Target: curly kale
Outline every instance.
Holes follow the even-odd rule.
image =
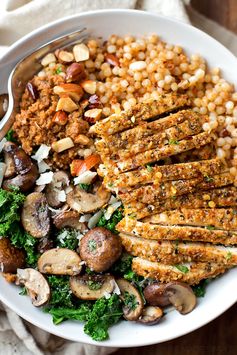
[[[112,232],[115,233],[117,233],[116,228],[116,226],[123,217],[123,208],[121,207],[122,208],[118,208],[112,215],[109,220],[106,220],[104,215],[102,215],[97,224],[98,227],[102,227],[106,228]]]
[[[74,229],[67,228],[63,228],[65,229],[60,230],[56,237],[56,246],[60,247],[61,248],[67,248],[72,250],[76,250],[78,246],[78,231]]]
[[[70,288],[69,281],[69,277],[67,276],[49,276],[48,275],[47,280],[49,284],[51,292],[51,295],[50,300],[48,305],[50,308],[53,307],[57,307],[74,308],[75,306],[73,303],[72,293]]]

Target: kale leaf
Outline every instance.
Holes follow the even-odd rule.
[[[67,248],[73,250],[77,249],[78,245],[78,238],[77,240],[78,235],[78,231],[74,229],[67,228],[63,228],[65,229],[60,230],[56,237],[56,246],[60,247],[61,248]]]
[[[92,186],[91,184],[79,183],[79,187],[83,190],[86,190],[84,191],[89,192],[91,190]]]
[[[113,264],[112,268],[111,269],[111,273],[114,274],[118,275],[123,277],[124,275],[130,271],[131,271],[132,260],[133,258],[132,256],[126,253],[123,253],[119,260]]]
[[[48,275],[47,280],[49,284],[51,292],[51,295],[50,300],[48,306],[51,308],[57,307],[62,308],[74,308],[76,304],[73,304],[72,294],[69,283],[69,277],[67,276],[49,276]]]
[[[59,308],[51,308],[48,310],[46,309],[47,312],[52,315],[54,324],[57,325],[66,320],[71,319],[77,320],[82,322],[86,322],[91,309],[91,305],[88,303],[83,303],[77,308],[65,308],[61,307]]]
[[[84,332],[95,340],[98,341],[106,340],[109,336],[108,331],[109,327],[118,322],[120,318],[121,318],[123,314],[122,309],[122,302],[117,294],[113,294],[109,299],[101,298],[96,301],[91,311],[88,315],[88,319],[84,327]]]
[[[211,281],[208,279],[203,279],[205,280],[201,280],[201,281],[198,285],[192,286],[192,289],[194,293],[196,296],[197,297],[204,297],[206,292],[206,288],[207,284]]]
[[[102,215],[97,224],[98,227],[103,227],[109,230],[114,233],[117,233],[116,228],[116,226],[118,223],[123,217],[123,208],[118,208],[112,215],[109,220],[106,220],[104,216],[105,215]]]
[[[5,137],[7,140],[7,141],[14,142],[14,143],[17,142],[16,138],[14,137],[14,133],[13,129],[10,129],[7,133]]]

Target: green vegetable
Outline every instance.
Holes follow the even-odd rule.
[[[151,165],[147,164],[146,167],[148,171],[148,172],[152,172],[153,171],[153,167]]]
[[[214,179],[211,177],[207,175],[205,177],[204,175],[204,180],[207,182],[212,182]]]
[[[123,208],[120,207],[112,214],[109,220],[106,220],[104,216],[105,215],[101,216],[101,217],[97,224],[97,226],[102,227],[104,227],[111,231],[111,232],[116,233],[117,233],[116,228],[116,226],[118,223],[123,217]]]
[[[211,230],[209,231],[214,230],[215,230],[215,227],[211,225],[207,226],[206,229]]]
[[[130,272],[131,270],[132,261],[133,257],[131,255],[124,253],[116,263],[112,266],[111,271],[112,274],[115,274],[123,277],[124,275],[125,274]]]
[[[61,307],[59,308],[55,308],[45,309],[48,313],[52,315],[54,324],[57,325],[66,320],[71,319],[77,320],[82,322],[86,322],[91,309],[91,307],[89,303],[84,303],[79,306],[79,307],[74,309],[70,308],[65,308]]]
[[[21,292],[20,290],[19,295],[25,296],[26,294],[27,296],[27,291],[26,287],[21,287]]]
[[[91,184],[89,184],[79,183],[79,187],[87,192],[91,190]]]
[[[59,74],[62,73],[62,67],[61,66],[59,67],[55,70],[55,74]]]
[[[72,250],[76,250],[78,246],[78,238],[77,240],[78,235],[78,231],[74,229],[65,228],[61,230],[60,231],[56,237],[56,246],[63,248],[67,248]]]
[[[232,258],[232,254],[229,250],[226,255],[226,260],[228,261]]]
[[[170,139],[169,142],[170,145],[178,145],[179,143],[179,141],[172,139]]]
[[[73,304],[72,295],[69,283],[69,277],[65,276],[48,276],[47,279],[48,282],[51,290],[51,296],[49,304],[49,307],[52,308],[58,307],[73,308],[76,306]]]
[[[89,280],[87,283],[89,289],[92,290],[98,290],[102,287],[102,283],[97,281]]]
[[[9,237],[12,244],[17,247],[25,250],[26,254],[26,262],[28,266],[33,266],[37,263],[38,255],[36,248],[38,240],[34,238],[23,229],[20,223],[20,210],[23,204],[25,199],[25,195],[20,192],[18,188],[13,187],[11,191],[0,189],[0,235],[4,236]]]
[[[97,247],[97,245],[96,241],[92,239],[93,240],[89,240],[88,245],[89,251],[92,252],[96,251]]]
[[[5,137],[7,140],[7,141],[14,142],[14,143],[17,142],[17,141],[14,136],[14,132],[13,129],[10,129],[7,133]]]
[[[197,297],[204,297],[204,296],[206,292],[206,287],[210,280],[206,279],[204,280],[202,280],[198,285],[192,286],[192,289],[194,293],[196,296]]]
[[[109,335],[108,332],[109,327],[118,322],[122,315],[123,314],[122,309],[122,303],[118,295],[114,294],[109,299],[101,298],[96,301],[90,313],[89,313],[87,322],[84,327],[84,332],[95,340],[100,341],[107,339]]]
[[[176,268],[180,271],[185,274],[188,272],[189,272],[189,268],[187,266],[183,265],[175,265]]]
[[[138,303],[136,299],[135,295],[131,294],[126,291],[125,291],[124,295],[124,299],[123,301],[126,307],[130,310],[135,310],[137,306]]]

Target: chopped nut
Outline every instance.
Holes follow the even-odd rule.
[[[95,94],[96,90],[96,82],[91,80],[85,80],[80,83],[81,87],[85,90],[84,91],[92,95]]]
[[[79,63],[73,63],[67,68],[66,73],[66,78],[65,78],[67,82],[79,81],[85,78],[86,76],[83,64]]]
[[[130,70],[135,71],[141,71],[145,69],[146,67],[147,66],[145,61],[138,61],[131,63],[129,67]]]
[[[90,96],[88,100],[89,102],[89,109],[100,108],[102,107],[102,105],[98,96],[96,94],[91,96]]]
[[[53,90],[55,94],[59,95],[60,96],[64,96],[64,94],[66,94],[70,96],[73,100],[78,101],[80,100],[83,95],[83,91],[80,85],[75,84],[71,83],[67,83],[65,84],[61,84],[57,86],[55,86]]]
[[[135,123],[135,116],[132,116],[131,118],[131,122],[134,123]]]
[[[58,50],[57,54],[55,53],[57,55],[59,62],[64,63],[70,63],[74,61],[74,56],[72,52],[70,52],[62,50]]]
[[[53,118],[53,122],[54,122],[60,125],[64,125],[66,124],[68,120],[68,116],[66,112],[62,111],[57,111],[59,112],[56,112]]]
[[[53,142],[51,146],[54,151],[58,153],[59,153],[65,150],[72,148],[74,145],[74,144],[71,138],[69,137],[65,137],[67,138],[64,138],[56,142]]]
[[[73,52],[76,62],[84,61],[88,59],[89,59],[89,50],[87,46],[83,43],[82,43],[75,45],[73,48]]]
[[[85,99],[81,101],[80,104],[81,108],[84,110],[89,104],[89,100],[87,99]]]
[[[110,53],[106,53],[105,55],[105,59],[107,63],[113,66],[119,66],[119,60],[115,55]]]
[[[177,190],[172,186],[171,189],[172,194],[175,195],[176,195]]]
[[[80,134],[74,139],[75,143],[83,145],[88,145],[90,143],[90,139],[85,135],[84,134]]]
[[[102,114],[102,109],[93,109],[89,110],[84,113],[84,117],[86,121],[90,123],[94,123],[100,119]]]
[[[52,53],[48,53],[41,61],[41,65],[43,66],[47,66],[51,63],[52,63],[56,62],[56,58],[54,54]]]
[[[78,109],[78,107],[76,103],[68,96],[65,96],[60,98],[57,104],[56,111],[58,111],[62,110],[68,112],[72,112]]]

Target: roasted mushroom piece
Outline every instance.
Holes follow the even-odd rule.
[[[158,323],[163,315],[163,312],[161,308],[160,307],[152,306],[146,306],[148,307],[144,307],[141,315],[138,320],[138,322],[147,325],[153,325]]]
[[[70,207],[71,208],[79,213],[90,213],[97,210],[101,208],[109,201],[111,194],[108,190],[106,190],[104,186],[99,182],[99,183],[94,184],[93,189],[93,191],[89,193],[82,189],[81,189],[79,185],[75,186],[72,191],[67,194],[67,202]]]
[[[74,276],[70,277],[70,287],[74,295],[79,298],[85,300],[96,300],[103,297],[107,294],[111,294],[113,292],[115,285],[115,281],[113,276],[109,275],[85,275],[81,276]]]
[[[175,281],[167,284],[165,289],[165,293],[168,297],[171,304],[183,315],[188,313],[192,311],[195,307],[197,302],[196,297],[193,291],[189,285],[181,282]]]
[[[17,278],[16,283],[20,285],[24,285],[26,287],[28,295],[29,295],[32,301],[32,304],[37,307],[41,306],[47,303],[50,297],[50,288],[47,281],[46,280],[42,274],[36,270],[32,268],[28,268],[24,269],[18,269],[17,272]]]
[[[19,249],[12,245],[11,244],[9,239],[3,236],[0,240],[0,271],[6,273],[16,273],[17,269],[17,268],[21,268],[24,267],[25,263],[25,255],[23,251]]]
[[[166,288],[166,284],[158,283],[154,283],[145,287],[144,291],[143,292],[145,298],[149,305],[154,306],[159,306],[164,307],[170,305],[170,301],[168,296],[165,292]]]
[[[41,273],[57,275],[68,275],[72,276],[80,273],[82,268],[80,256],[76,252],[69,249],[63,248],[54,248],[49,250],[48,250],[43,253],[38,260],[38,268]]]
[[[44,237],[49,233],[50,227],[50,216],[48,207],[46,199],[44,194],[39,192],[33,192],[27,196],[23,205],[21,217],[22,224],[25,230],[29,233],[36,238],[40,238]]]
[[[6,178],[3,183],[3,188],[7,190],[11,188],[11,186],[16,186],[20,188],[20,190],[24,192],[28,190],[33,187],[38,176],[38,171],[37,167],[33,163],[28,155],[24,151],[22,148],[18,147],[15,143],[11,142],[6,142],[3,149],[4,154],[5,158],[5,163],[7,164],[7,168],[5,174]]]
[[[67,227],[69,227],[77,230],[82,232],[86,230],[86,224],[83,222],[79,222],[80,215],[75,211],[64,211],[64,212],[57,214],[54,219],[53,222],[55,224],[56,228],[61,229]]]
[[[138,320],[142,313],[144,305],[142,298],[139,292],[138,291],[131,283],[124,279],[121,278],[116,280],[116,281],[121,292],[120,298],[121,298],[124,304],[123,308],[123,312],[124,318],[130,321],[134,321]]]
[[[45,192],[47,201],[50,206],[54,208],[58,208],[58,207],[62,206],[65,201],[62,201],[63,200],[61,196],[61,195],[64,191],[64,187],[65,188],[68,186],[70,181],[68,176],[66,172],[62,171],[58,171],[53,174],[53,178],[52,182],[47,185],[46,188]],[[65,195],[65,199],[66,201],[66,193]]]
[[[119,237],[111,232],[105,228],[101,227],[95,227],[85,234],[80,241],[79,249],[81,258],[85,261],[88,267],[97,272],[103,272],[109,269],[116,260],[120,257],[122,250],[121,242]]]

